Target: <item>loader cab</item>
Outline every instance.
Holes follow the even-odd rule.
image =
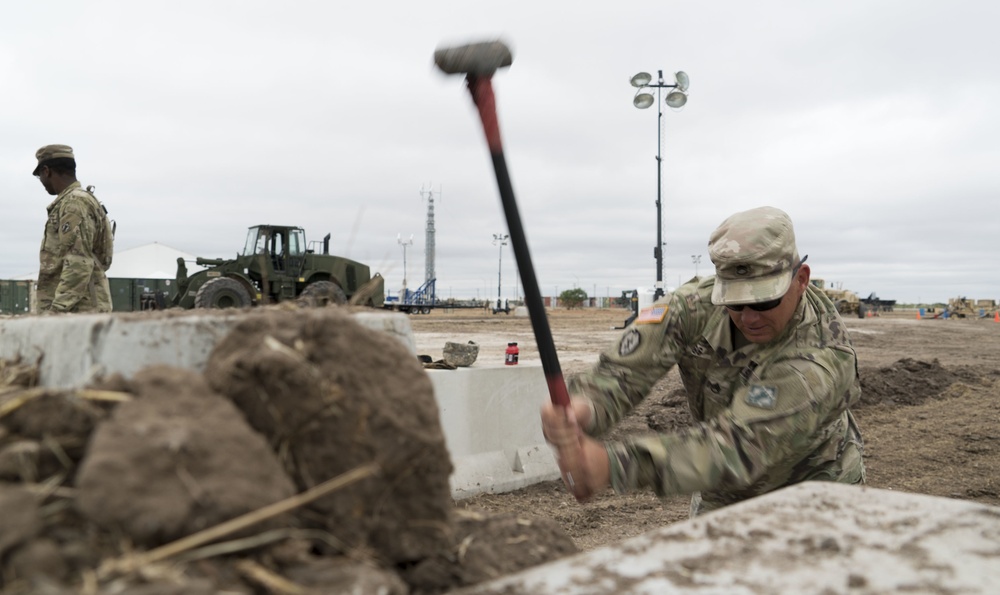
[[[306,243],[304,229],[295,227],[282,227],[261,225],[249,228],[246,244],[244,250],[244,256],[260,255],[269,260],[270,266],[275,273],[297,275],[301,269],[306,250]]]

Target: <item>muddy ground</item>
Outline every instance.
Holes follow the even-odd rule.
[[[447,481],[450,469],[431,385],[420,363],[394,338],[355,325],[347,310],[274,308],[242,312],[239,326],[216,347],[203,374],[158,366],[129,378],[109,377],[82,391],[37,388],[32,362],[0,362],[0,591],[7,593],[325,593],[356,592],[431,595],[508,574],[529,566],[610,543],[686,518],[687,498],[658,499],[647,493],[619,496],[607,493],[579,505],[558,482],[546,482],[516,492],[452,501]],[[856,411],[866,443],[869,485],[1000,505],[1000,322],[971,320],[916,320],[915,313],[847,320],[861,358],[863,403]],[[438,311],[410,317],[419,353],[440,359],[446,342],[476,342],[481,348],[475,365],[500,364],[509,341],[519,342],[521,364],[538,362],[528,318],[470,310]],[[583,370],[616,335],[626,310],[552,311],[548,315],[564,372]],[[689,424],[679,380],[673,371],[618,431],[669,431]],[[121,316],[187,316],[191,313],[165,312]]]
[[[855,410],[866,444],[865,459],[869,486],[968,500],[1000,506],[1000,324],[991,320],[921,319],[913,311],[884,313],[877,317],[845,319],[859,354],[864,403]],[[590,550],[688,517],[688,498],[678,497],[661,500],[648,492],[621,496],[608,492],[583,505],[577,503],[558,482],[545,482],[509,494],[481,495],[459,502],[459,506],[501,512],[528,511],[557,521],[581,550]],[[480,344],[479,362],[502,362],[507,341],[518,341],[521,362],[539,362],[528,318],[456,310],[434,312],[428,316],[411,316],[419,351],[437,358],[445,341],[475,341]],[[599,349],[613,340],[628,313],[618,310],[556,310],[548,315],[563,372],[580,371],[596,360]],[[667,431],[690,423],[679,377],[675,369],[657,385],[651,395],[621,426],[617,433],[648,430]]]

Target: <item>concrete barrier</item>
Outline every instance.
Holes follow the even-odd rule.
[[[19,357],[26,362],[38,362],[41,386],[68,388],[84,386],[96,376],[118,372],[127,377],[152,364],[165,364],[198,371],[202,371],[209,355],[218,341],[228,333],[239,319],[239,314],[201,314],[186,316],[148,316],[140,314],[104,314],[57,316],[23,317],[0,320],[0,358],[11,359]],[[412,328],[404,315],[387,313],[358,313],[354,318],[364,326],[394,335],[415,355]]]
[[[1000,584],[1000,508],[964,501],[831,483],[807,482],[585,553],[563,559],[472,588],[453,592],[457,595],[652,594],[666,593],[752,595],[762,593],[935,593],[994,594]]]
[[[560,478],[558,466],[541,432],[539,409],[549,396],[541,364],[521,364],[514,366],[477,364],[473,367],[450,370],[428,370],[435,389],[448,449],[456,469],[451,478],[452,495],[458,499],[484,492],[500,493],[517,489],[542,481]]]
[[[458,499],[484,492],[505,492],[559,476],[558,467],[541,434],[538,411],[548,392],[540,366],[522,365],[514,366],[480,366],[450,370],[428,370],[441,416],[442,428],[456,470],[451,477],[452,496]],[[214,346],[233,328],[241,315],[224,313],[210,314],[201,313],[166,317],[128,314],[23,317],[0,320],[0,358],[38,363],[41,386],[70,389],[85,386],[97,376],[119,373],[128,378],[148,365],[165,364],[201,372]],[[395,336],[416,356],[415,342],[408,317],[401,313],[361,312],[354,319],[365,327]]]

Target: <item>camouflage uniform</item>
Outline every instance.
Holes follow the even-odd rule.
[[[37,286],[38,307],[40,312],[110,312],[112,308],[109,286],[104,267],[95,256],[97,234],[103,229],[106,213],[98,201],[77,182],[73,182],[63,190],[47,208],[48,218],[40,251],[40,267]]]
[[[718,276],[689,282],[665,300],[643,310],[592,370],[568,379],[569,393],[589,398],[593,415],[587,433],[595,437],[607,431],[647,395],[653,385],[677,365],[685,388],[694,426],[672,434],[645,435],[605,444],[609,458],[612,486],[618,493],[650,486],[658,495],[692,494],[692,516],[803,481],[812,480],[864,483],[861,434],[848,408],[861,398],[855,350],[832,301],[810,284],[781,335],[764,344],[742,342],[726,310],[719,299]],[[776,267],[774,258],[763,270],[788,272],[798,258],[792,246],[783,257],[785,263]],[[720,275],[728,272],[724,257],[713,257]],[[779,284],[775,285],[779,296],[788,290]],[[760,273],[772,284],[771,273]]]

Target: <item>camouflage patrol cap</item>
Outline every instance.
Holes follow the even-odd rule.
[[[709,245],[710,257],[716,267],[716,279],[711,299],[715,305],[734,305],[768,301],[784,296],[790,286],[793,270],[799,263],[793,226],[789,216],[784,212],[774,207],[760,207],[735,214],[725,220],[710,236]]]
[[[72,149],[69,145],[56,144],[41,147],[36,153],[37,164],[32,175],[38,175],[40,169],[46,162],[54,159],[65,158],[71,159],[75,161],[75,157]]]

